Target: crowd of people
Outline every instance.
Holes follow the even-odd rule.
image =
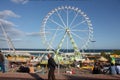
[[[53,58],[52,58],[51,54],[49,54],[47,55],[48,59],[48,80],[55,80],[55,74],[54,73],[57,65]],[[18,69],[17,72],[31,73],[34,73],[34,67],[31,63],[29,66],[26,66],[26,64],[21,64]],[[5,72],[5,57],[1,51],[0,52],[0,69],[4,74]],[[15,65],[13,64],[11,64],[11,68],[15,68]]]
[[[92,73],[95,74],[120,74],[120,64],[116,63],[115,64],[113,63],[105,63],[97,61],[94,63],[94,67]]]
[[[105,73],[110,74],[120,74],[120,64],[113,62],[108,63],[104,63],[99,61],[95,61],[97,62],[94,62],[94,67],[92,71],[93,74],[107,74]],[[55,75],[54,75],[56,67],[57,67],[57,65],[51,55],[52,54],[49,54],[47,55],[48,59],[48,79],[51,80],[55,80]],[[34,69],[33,65],[27,66],[21,65],[17,71],[21,72],[34,73]],[[5,63],[5,58],[1,51],[0,52],[0,69],[4,74],[5,72],[5,68],[4,61]],[[76,61],[76,60],[72,63],[74,63],[74,67],[76,68],[81,67],[81,64]],[[79,67],[78,65],[79,64]]]

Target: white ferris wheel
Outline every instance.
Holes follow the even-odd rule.
[[[52,49],[56,51],[56,54],[61,53],[59,52],[65,53],[69,53],[72,48],[74,52],[74,53],[78,55],[80,55],[80,50],[82,50],[86,48],[87,48],[88,44],[91,42],[93,35],[93,28],[91,22],[91,21],[87,15],[82,11],[81,10],[81,9],[71,6],[63,6],[56,8],[49,12],[43,20],[41,30],[42,35],[43,33],[43,40],[46,46],[47,43],[47,48],[50,49]]]

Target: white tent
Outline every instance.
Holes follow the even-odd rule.
[[[101,57],[97,59],[100,61],[108,61],[106,58],[101,56]]]

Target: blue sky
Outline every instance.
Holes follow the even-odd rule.
[[[38,48],[38,49],[42,48],[46,48],[45,44],[42,43],[42,39],[41,38],[42,34],[40,32],[42,24],[42,22],[45,16],[52,10],[60,6],[74,6],[80,9],[87,14],[90,19],[93,26],[92,26],[94,31],[93,36],[94,34],[93,40],[97,41],[95,42],[87,45],[90,46],[87,48],[106,49],[120,49],[120,34],[119,36],[120,28],[120,0],[1,0],[0,3],[0,23],[1,23],[5,26],[3,26],[7,34],[11,39],[12,43],[14,44],[15,48]],[[2,30],[0,30],[0,48],[3,48],[8,47],[7,42],[4,37],[3,34]],[[79,43],[76,44],[79,45]]]

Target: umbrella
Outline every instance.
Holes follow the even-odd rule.
[[[101,57],[97,60],[102,61],[108,61],[106,58],[102,57]]]

